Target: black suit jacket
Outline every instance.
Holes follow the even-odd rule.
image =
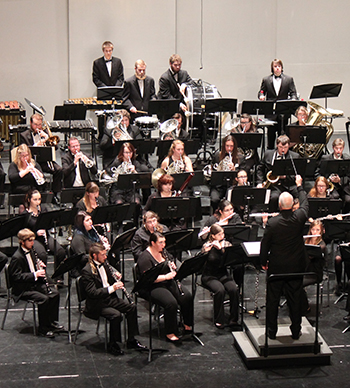
[[[109,75],[105,61],[104,57],[96,59],[93,63],[93,67],[92,78],[94,83],[96,87],[111,86],[122,86],[124,81],[123,65],[121,59],[114,57],[112,57],[112,64],[111,77]]]
[[[76,176],[76,171],[74,163],[74,157],[69,150],[65,155],[63,155],[61,159],[64,178],[64,187],[67,188],[72,187]],[[85,165],[80,159],[79,162],[80,174],[85,187],[91,180],[90,174],[95,175],[97,172],[96,164],[94,164],[89,170]],[[88,155],[87,155],[90,159],[92,158]]]
[[[102,302],[106,300],[110,295],[107,287],[103,287],[102,280],[96,267],[96,274],[93,274],[93,272],[89,261],[85,266],[82,271],[82,282],[84,290],[86,294],[86,298],[85,313],[90,317],[94,319],[98,319],[100,315],[102,307],[104,307]],[[115,282],[115,281],[107,265],[105,263],[104,266],[107,276],[108,282],[112,286]],[[113,293],[114,298],[118,298],[117,294]]]
[[[129,78],[125,81],[123,93],[123,103],[127,110],[129,110],[134,106],[137,110],[148,111],[149,100],[156,98],[155,90],[154,79],[148,76],[147,75],[144,81],[144,92],[142,98],[139,87],[138,80],[134,74],[133,76]]]
[[[302,188],[298,186],[300,204],[300,208],[294,211],[290,210],[282,210],[278,216],[270,218],[266,226],[265,232],[261,243],[260,260],[264,267],[268,261],[268,274],[276,273],[274,274],[304,272],[306,267],[306,254],[303,236],[303,231],[304,225],[307,219],[309,206],[306,194]]]
[[[186,70],[180,70],[178,73],[178,81],[176,81],[170,69],[163,73],[159,80],[159,86],[158,99],[184,99],[179,89],[178,84],[180,85],[183,83],[191,83],[192,79],[189,75]]]
[[[278,95],[276,94],[275,89],[273,83],[273,74],[263,78],[258,95],[259,98],[261,91],[263,91],[266,97],[266,100],[275,100],[273,101],[288,99],[297,99],[297,93],[293,78],[289,76],[282,73],[281,76],[282,81],[280,89]]]
[[[12,257],[9,267],[10,282],[11,282],[13,294],[19,299],[24,292],[27,291],[35,290],[37,282],[42,282],[42,278],[38,278],[36,282],[34,274],[30,270],[25,254],[22,248],[19,246]],[[35,256],[31,250],[31,255],[33,259],[33,263],[35,268]]]

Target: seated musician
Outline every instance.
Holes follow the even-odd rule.
[[[189,133],[183,128],[183,115],[180,113],[175,113],[171,118],[177,120],[178,124],[176,128],[171,132],[164,134],[160,136],[160,140],[171,140],[176,139],[185,140],[189,137]]]
[[[209,234],[211,226],[216,223],[223,226],[228,225],[233,225],[242,224],[241,218],[238,214],[234,212],[234,209],[232,203],[225,199],[222,199],[213,215],[208,218],[205,223],[202,232],[201,231],[202,237],[201,235],[202,240],[206,240]]]
[[[52,136],[51,131],[47,128],[43,128],[43,117],[39,114],[33,114],[30,118],[30,129],[25,131],[20,134],[20,144],[25,144],[28,146],[45,146],[48,139]],[[58,200],[57,197],[57,193],[61,192],[62,186],[62,181],[63,175],[62,168],[54,161],[50,162],[43,162],[39,163],[43,172],[53,175],[52,190],[55,195],[54,200],[55,204]],[[58,148],[58,143],[55,146],[56,151]]]
[[[240,121],[238,126],[232,128],[231,131],[233,133],[253,133],[257,131],[256,127],[256,123],[253,120],[252,116],[246,113],[242,113],[240,117]]]
[[[240,153],[238,151],[236,139],[231,135],[227,135],[222,141],[221,152],[215,154],[212,162],[213,168],[219,171],[236,171],[241,165],[244,161],[244,156]],[[221,186],[211,187],[210,192],[212,210],[215,211],[217,207],[219,202],[224,196],[226,191],[226,186]],[[217,168],[214,167],[216,164]]]
[[[124,354],[118,343],[120,331],[121,313],[125,314],[127,322],[128,330],[127,349],[143,350],[148,349],[143,345],[134,337],[139,333],[138,329],[136,305],[124,300],[117,295],[117,290],[123,289],[124,285],[117,274],[117,271],[106,262],[107,258],[107,253],[104,247],[101,243],[95,243],[90,246],[88,262],[82,270],[82,284],[86,294],[86,302],[84,311],[89,318],[97,319],[101,316],[105,317],[110,323],[110,335],[108,349],[110,353],[116,356]]]
[[[151,194],[148,198],[145,206],[143,210],[144,213],[151,209],[152,201],[155,198],[169,198],[174,196],[174,192],[173,187],[174,183],[174,179],[171,175],[167,174],[163,174],[158,180],[157,185],[157,191]]]
[[[242,169],[241,169],[237,171],[237,175],[235,178],[235,185],[228,188],[226,192],[225,198],[230,202],[232,202],[232,197],[235,187],[248,186],[250,186],[250,182],[248,182],[248,176],[246,171]],[[243,219],[244,211],[244,207],[242,204],[237,211],[237,212],[241,218],[242,219]]]
[[[64,188],[79,187],[83,187],[87,185],[87,183],[91,181],[93,176],[97,173],[97,168],[95,163],[93,159],[88,155],[86,155],[81,152],[79,140],[75,137],[69,137],[68,150],[69,150],[61,159],[62,163],[63,177]]]
[[[277,144],[277,148],[273,150],[267,150],[256,169],[257,175],[257,187],[265,187],[268,181],[267,176],[268,172],[272,170],[275,160],[284,159],[296,159],[300,157],[298,154],[290,150],[290,140],[288,136],[284,135],[280,135],[277,139],[276,144]],[[272,184],[269,188],[271,189],[270,207],[270,211],[278,211],[278,198],[280,194],[285,191],[289,192],[294,198],[298,197],[297,187],[292,176],[280,176],[277,182]]]
[[[337,174],[331,174],[328,178],[332,183],[337,191],[344,202],[343,212],[346,213],[350,211],[350,176],[348,175],[341,177]],[[334,160],[350,160],[350,155],[344,153],[345,144],[344,140],[338,138],[333,141],[332,145],[333,151],[331,154],[325,155],[322,156],[321,161]],[[321,171],[317,168],[315,174],[317,177]]]
[[[171,145],[168,155],[161,164],[161,168],[165,170],[169,174],[179,173],[186,172],[192,172],[193,168],[192,163],[189,157],[185,154],[184,147],[184,143],[180,140],[174,140]]]
[[[8,174],[11,185],[11,192],[14,193],[23,194],[27,193],[30,189],[35,189],[43,191],[45,187],[45,180],[40,165],[34,161],[30,150],[28,146],[23,144],[17,147],[15,156],[14,161],[9,164]]]
[[[223,228],[217,224],[213,224],[210,229],[209,239],[203,246],[202,251],[209,252],[209,256],[203,268],[202,277],[202,282],[204,286],[214,293],[214,318],[215,326],[219,329],[223,329],[225,326],[225,318],[224,303],[225,293],[228,293],[230,300],[230,306],[229,325],[236,325],[238,320],[239,298],[239,293],[238,288],[235,282],[229,274],[227,268],[223,265],[222,260],[225,250],[225,248],[231,246],[232,244],[225,240],[225,234]]]
[[[109,129],[106,127],[104,131],[103,135],[99,143],[99,147],[103,152],[103,165],[105,169],[113,160],[113,148],[117,140],[118,141],[125,141],[125,137],[123,140],[122,132],[115,128],[113,129]],[[119,126],[128,134],[130,138],[135,140],[142,139],[141,133],[138,127],[130,124],[130,115],[128,111],[124,109],[122,109],[115,112],[122,115],[122,120]]]
[[[94,210],[95,209],[99,206],[107,206],[107,202],[103,197],[99,195],[100,189],[98,185],[94,182],[88,182],[85,188],[85,192],[84,197],[79,200],[76,205],[76,206],[79,210],[80,211],[84,211],[91,215]]]
[[[149,246],[140,256],[137,263],[139,273],[142,274],[151,268],[167,260],[169,265],[169,270],[165,273],[158,276],[153,285],[151,291],[151,297],[154,302],[164,308],[164,318],[165,324],[166,340],[173,343],[179,343],[180,339],[177,320],[177,311],[179,305],[183,318],[185,334],[191,333],[193,322],[193,298],[189,291],[178,282],[172,279],[176,276],[176,264],[170,260],[172,259],[165,249],[166,241],[165,237],[160,232],[155,232],[150,235]]]
[[[48,230],[42,229],[36,229],[41,226],[37,224],[37,220],[39,215],[48,211],[46,207],[41,204],[41,193],[37,190],[30,190],[26,195],[24,201],[24,211],[20,214],[28,214],[27,227],[31,230],[36,234],[36,238],[34,243],[34,247],[41,261],[45,263],[47,262],[47,252],[51,252],[53,255],[56,250],[56,254],[55,269],[63,261],[66,256],[64,248],[56,241],[52,238]],[[57,283],[62,283],[64,277],[62,277],[57,280]]]
[[[318,278],[304,276],[303,281],[303,287],[313,284],[322,282],[323,276],[323,270],[325,263],[326,245],[322,238],[325,231],[321,220],[315,219],[310,225],[308,233],[309,237],[305,239],[305,244],[320,246],[322,251],[323,255],[321,259],[315,257],[310,255],[308,257],[307,255],[305,272],[315,272]],[[306,313],[310,311],[310,309],[305,288],[304,291],[302,301],[302,312]]]
[[[322,176],[319,176],[316,180],[313,187],[309,190],[308,197],[311,198],[337,199],[340,197],[338,193],[333,184],[331,186],[330,184],[326,178]]]
[[[123,143],[118,155],[106,170],[109,175],[117,178],[121,174],[129,174],[141,172],[149,172],[148,167],[136,160],[135,150],[134,146],[130,143]],[[135,202],[140,205],[141,201],[141,197],[139,192],[134,193],[132,189],[118,189],[118,182],[112,184],[110,191],[110,201],[112,204],[131,203]]]
[[[295,125],[302,126],[306,125],[307,120],[309,116],[309,113],[306,107],[304,106],[299,106],[296,111],[294,115],[296,116],[297,120],[296,122],[292,123],[292,125]]]
[[[109,244],[107,239],[99,235],[96,230],[93,226],[93,222],[90,215],[83,211],[79,211],[75,217],[75,228],[73,237],[71,243],[70,249],[72,254],[82,254],[82,257],[77,269],[79,273],[86,264],[89,257],[89,252],[90,248],[93,243],[102,242],[106,245],[106,247],[110,248]]]
[[[9,267],[9,272],[13,295],[15,296],[15,300],[31,300],[38,304],[39,328],[39,335],[48,338],[54,338],[56,331],[61,331],[65,328],[58,323],[60,294],[54,287],[50,287],[45,269],[46,265],[37,258],[33,249],[33,245],[35,240],[35,233],[28,229],[23,229],[18,232],[17,236],[19,241],[19,246],[12,258]]]
[[[143,224],[136,232],[131,242],[131,248],[134,258],[135,262],[137,262],[139,257],[143,252],[149,245],[149,239],[152,233],[156,231],[161,233],[165,233],[169,231],[168,227],[164,225],[159,223],[159,218],[157,214],[152,211],[147,211],[143,216]]]

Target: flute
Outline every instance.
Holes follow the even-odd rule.
[[[316,218],[321,221],[327,219],[331,219],[339,217],[337,216],[347,217],[345,216],[350,216],[350,213],[345,213],[347,214],[330,215],[319,218]]]
[[[198,235],[198,237],[200,237],[209,232],[211,227],[212,226],[208,226],[204,228]],[[217,222],[216,224],[221,225],[223,225],[224,222],[229,219],[232,218],[235,213],[234,211],[233,213],[222,220]]]

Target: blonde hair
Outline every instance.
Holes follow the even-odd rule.
[[[30,163],[32,163],[35,167],[35,162],[32,156],[30,148],[25,144],[22,144],[17,147],[14,159],[14,163],[16,164],[19,169],[21,169],[20,160],[21,154],[26,153],[28,153],[30,158]]]
[[[23,242],[29,239],[34,237],[35,239],[35,233],[29,229],[27,228],[20,230],[17,235],[19,242]]]

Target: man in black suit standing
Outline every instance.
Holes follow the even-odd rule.
[[[272,170],[275,161],[282,159],[297,159],[301,156],[295,152],[289,150],[290,146],[290,141],[289,137],[285,135],[280,135],[277,139],[276,143],[277,145],[276,149],[270,150],[266,150],[264,156],[256,167],[257,181],[257,187],[264,187],[264,182],[266,181],[268,172]],[[279,195],[284,191],[286,191],[293,195],[295,199],[298,195],[298,191],[294,179],[290,176],[282,176],[269,188],[271,189],[270,206],[270,211],[277,211],[278,199]]]
[[[280,195],[279,200],[280,213],[275,217],[270,218],[267,223],[264,235],[261,244],[260,261],[263,268],[267,270],[267,275],[278,274],[300,273],[305,272],[306,264],[306,255],[303,237],[303,231],[304,225],[307,220],[309,207],[306,193],[302,187],[302,178],[298,174],[295,179],[299,195],[300,205],[299,209],[293,211],[293,198],[291,194],[284,192]],[[286,298],[290,313],[292,338],[295,340],[299,339],[301,332],[301,324],[302,314],[301,305],[303,286],[303,277],[269,281],[267,288],[266,315],[268,331],[268,335],[270,339],[275,339],[278,330],[277,321],[280,297],[283,292]]]
[[[109,352],[114,355],[121,355],[124,353],[120,348],[118,343],[120,331],[121,313],[126,315],[128,330],[127,348],[132,349],[143,350],[147,348],[134,338],[138,334],[137,313],[136,306],[118,297],[116,291],[122,289],[124,285],[121,280],[116,280],[117,275],[113,274],[111,266],[106,263],[107,257],[106,251],[101,243],[95,243],[90,246],[89,258],[88,262],[82,271],[82,284],[87,296],[86,299],[85,312],[87,316],[97,320],[101,315],[110,321],[110,331]]]
[[[94,83],[96,87],[113,86],[122,86],[124,81],[123,65],[120,59],[112,56],[114,46],[112,42],[106,40],[102,45],[102,49],[104,56],[95,60],[93,63],[93,67],[92,78]]]
[[[17,236],[20,245],[12,257],[9,267],[10,280],[12,285],[12,291],[16,300],[33,300],[38,304],[39,326],[39,334],[47,338],[54,338],[54,332],[63,330],[63,326],[59,325],[58,321],[60,296],[57,290],[52,286],[48,287],[45,268],[47,266],[41,261],[38,262],[33,249],[35,233],[28,229],[23,229],[18,232]]]
[[[155,90],[154,79],[146,75],[146,70],[147,64],[142,60],[140,59],[135,62],[135,74],[131,77],[126,80],[124,85],[123,96],[123,104],[127,110],[131,112],[133,119],[139,116],[138,111],[143,111],[148,112],[149,101],[156,98]]]
[[[80,149],[80,144],[79,140],[75,137],[70,137],[68,145],[68,151],[61,159],[62,163],[62,167],[64,179],[64,188],[77,187],[85,187],[87,183],[91,181],[93,176],[97,173],[96,165],[93,159],[89,156],[82,153]]]
[[[30,147],[31,146],[37,146],[39,147],[44,146],[48,138],[52,136],[51,131],[47,128],[43,128],[43,117],[39,114],[35,113],[30,118],[30,129],[26,130],[20,134],[20,144],[25,144]],[[61,192],[62,186],[62,179],[63,175],[61,166],[59,166],[55,161],[49,162],[39,162],[40,166],[43,172],[53,175],[52,190],[55,196],[53,201],[56,203],[58,202],[57,193]],[[56,151],[58,149],[58,145],[56,143],[55,147]]]
[[[283,73],[283,62],[279,59],[274,59],[271,63],[271,75],[263,78],[258,95],[259,100],[272,100],[274,101],[290,99],[297,99],[297,93],[293,78]],[[274,116],[269,118],[279,122],[275,125],[268,128],[268,149],[274,149],[276,130],[280,136],[282,123],[279,117]],[[284,125],[287,124],[289,117],[284,117]]]

